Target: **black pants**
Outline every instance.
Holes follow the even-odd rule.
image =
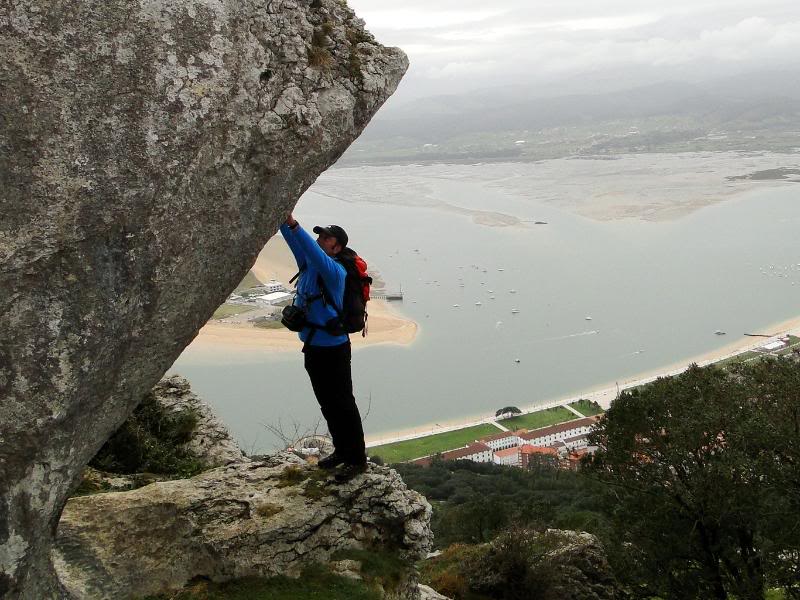
[[[351,348],[350,341],[340,345],[331,347],[307,345],[303,348],[304,356],[304,366],[309,375],[314,392],[331,435],[336,453],[349,463],[354,464],[364,463],[366,459],[364,437],[360,415],[352,392],[351,361]]]

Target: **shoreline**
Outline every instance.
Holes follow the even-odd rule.
[[[660,368],[652,369],[633,376],[623,381],[612,382],[590,387],[578,394],[558,397],[532,406],[523,407],[523,414],[540,411],[573,403],[581,399],[585,399],[598,402],[603,409],[607,409],[620,391],[648,383],[660,377],[674,376],[686,370],[693,362],[700,366],[707,366],[747,352],[763,346],[775,339],[790,334],[800,336],[800,316],[771,324],[763,329],[769,333],[769,337],[751,337],[745,336],[718,349],[675,362]],[[383,432],[366,436],[366,447],[370,448],[386,444],[415,439],[485,424],[497,424],[494,414],[484,414],[452,419],[435,424],[429,423],[396,431]]]
[[[199,350],[218,349],[260,349],[272,351],[297,351],[303,346],[296,333],[284,328],[274,329],[261,329],[247,322],[246,312],[244,319],[209,320],[201,329],[189,346]],[[374,299],[369,302],[367,309],[369,314],[366,337],[353,333],[350,340],[354,348],[384,344],[410,345],[419,332],[419,324],[405,317],[392,308],[387,301]],[[268,242],[255,261],[251,271],[262,283],[274,278],[286,284],[297,270],[294,258],[280,234],[276,234]]]

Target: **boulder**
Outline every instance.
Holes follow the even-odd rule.
[[[370,464],[368,472],[344,484],[335,484],[331,476],[290,453],[281,453],[263,462],[235,463],[203,473],[191,479],[155,483],[132,491],[100,494],[70,499],[63,512],[53,552],[57,571],[65,588],[75,597],[120,600],[179,589],[192,579],[200,577],[220,581],[250,576],[299,575],[302,568],[313,563],[326,563],[337,550],[374,548],[392,551],[411,562],[425,556],[433,540],[430,528],[431,507],[420,494],[409,490],[394,470]],[[416,595],[416,581],[408,586]],[[339,565],[353,571],[352,565]]]
[[[408,65],[403,52],[379,46],[346,4],[337,0],[177,0],[169,2],[114,0],[18,0],[0,3],[0,212],[0,550],[0,597],[39,600],[64,597],[50,562],[50,545],[62,509],[84,466],[170,366],[249,270],[258,253],[308,186],[342,154],[397,85]]]
[[[197,416],[197,423],[189,441],[185,446],[195,457],[210,468],[248,460],[232,437],[226,425],[216,417],[209,405],[201,401],[199,397],[191,391],[190,381],[175,374],[162,378],[152,390],[156,400],[169,411],[176,412],[190,411]]]
[[[559,600],[566,598],[577,600],[614,600],[621,597],[621,589],[608,562],[604,547],[596,537],[586,532],[550,529],[543,531],[521,528],[506,530],[490,543],[477,546],[453,547],[443,554],[443,558],[456,552],[462,554],[452,581],[462,580],[471,591],[493,597],[528,598],[528,594],[542,600]]]

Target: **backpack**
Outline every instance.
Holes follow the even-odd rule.
[[[342,311],[337,311],[339,321],[338,325],[347,333],[353,333],[362,332],[362,337],[366,336],[368,314],[366,308],[367,303],[370,299],[370,287],[373,279],[367,274],[367,263],[353,250],[345,247],[334,259],[345,267],[346,272]],[[320,276],[319,284],[324,293],[328,292]],[[335,309],[335,304],[331,303]]]
[[[352,248],[346,247],[333,258],[344,266],[346,273],[343,297],[342,310],[340,311],[331,299],[322,277],[318,276],[318,284],[321,291],[320,295],[306,300],[313,301],[321,297],[322,301],[332,306],[337,313],[337,317],[330,320],[322,329],[333,335],[339,335],[362,332],[362,337],[366,336],[368,314],[365,306],[370,299],[370,287],[373,280],[367,273],[367,264]],[[290,281],[291,284],[301,273],[297,273]],[[305,326],[310,326],[314,329],[319,327],[305,323]]]

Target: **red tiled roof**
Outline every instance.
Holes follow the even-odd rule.
[[[506,449],[493,452],[497,457],[504,458],[510,456],[514,456],[518,454],[520,450],[518,447],[514,447]]]
[[[502,439],[508,437],[513,437],[517,435],[515,432],[508,431],[506,432],[498,432],[497,434],[493,434],[479,438],[478,439],[479,442],[496,441],[494,440]]]
[[[555,448],[549,447],[543,447],[526,444],[520,447],[520,451],[525,454],[541,454],[557,456],[558,454]]]
[[[483,452],[487,451],[491,452],[491,448],[485,444],[476,442],[467,446],[467,447],[445,452],[441,454],[442,459],[447,460],[455,460]]]
[[[590,426],[597,422],[599,416],[591,416],[561,423],[547,427],[529,431],[519,436],[523,439],[529,440],[565,432],[576,427]]]

